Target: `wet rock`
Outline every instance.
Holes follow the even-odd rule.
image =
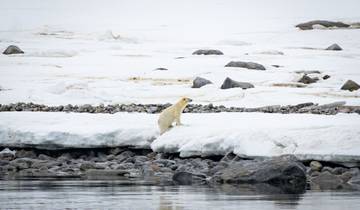
[[[321,171],[322,167],[323,167],[321,163],[317,161],[311,161],[310,163],[310,167],[312,171]]]
[[[9,161],[13,160],[14,158],[15,160],[15,156],[16,152],[14,151],[9,150],[11,149],[6,148],[0,152],[0,160]]]
[[[313,20],[315,21],[311,21],[303,23],[296,25],[296,27],[300,28],[302,30],[310,30],[315,28],[313,27],[319,25],[324,27],[325,28],[347,28],[351,26],[342,22],[338,22],[322,20]]]
[[[110,150],[110,154],[112,154],[116,156],[117,155],[125,151],[124,149],[117,147],[115,148],[114,148]]]
[[[341,88],[341,90],[347,90],[351,91],[358,90],[360,87],[360,85],[355,82],[351,80],[348,80]]]
[[[133,163],[122,163],[115,168],[116,169],[121,170],[125,170],[134,169],[134,167],[135,167]]]
[[[340,167],[335,167],[334,169],[333,167],[332,173],[336,175],[340,175],[348,171],[346,168]]]
[[[339,45],[335,43],[336,44],[333,44],[330,46],[325,49],[327,50],[339,51],[343,50]]]
[[[211,178],[211,182],[226,183],[267,183],[271,184],[275,186],[287,185],[291,185],[297,188],[301,189],[305,188],[306,181],[305,166],[294,157],[292,156],[281,156],[283,157],[278,157],[267,160],[260,161],[252,160],[245,160],[229,164],[229,166],[224,169],[219,171]]]
[[[330,189],[338,189],[342,187],[343,181],[339,176],[332,174],[328,171],[323,171],[325,172],[321,172],[319,176],[314,177],[310,179],[310,184],[312,189],[323,189],[321,190]]]
[[[129,174],[129,172],[128,171],[120,170],[102,170],[94,169],[90,169],[86,171],[85,176],[89,179],[97,179],[101,180],[106,179],[116,179],[119,177],[126,177],[124,176]]]
[[[30,168],[31,165],[33,161],[33,159],[27,158],[18,158],[10,162],[10,165],[13,166],[18,170],[20,170]]]
[[[36,158],[37,156],[34,151],[30,150],[17,150],[15,154],[16,158]]]
[[[175,172],[175,173],[172,178],[173,182],[179,185],[190,185],[196,183],[202,183],[206,180],[206,176],[202,174],[196,174],[188,172]]]
[[[312,78],[307,75],[303,75],[299,80],[298,82],[306,84],[309,84],[314,83],[318,81],[318,78]]]
[[[191,54],[195,55],[223,55],[223,52],[219,51],[221,50],[209,49],[199,49],[201,50],[197,50]]]
[[[7,47],[3,53],[3,54],[7,55],[14,54],[22,54],[25,52],[23,51],[19,48],[20,47],[14,45],[11,45]]]
[[[47,161],[52,160],[53,160],[53,158],[49,156],[44,154],[40,154],[38,157],[38,159],[43,160],[49,160]]]
[[[234,67],[245,68],[255,70],[266,70],[264,66],[258,63],[252,62],[233,61],[230,62],[224,66],[227,67]]]
[[[192,89],[193,88],[201,88],[201,87],[206,85],[208,84],[212,84],[212,82],[211,81],[204,78],[198,77],[196,77],[193,81]]]
[[[239,88],[246,89],[251,88],[255,88],[253,87],[255,86],[250,83],[244,82],[240,82],[233,80],[228,77],[224,80],[224,81],[221,87],[221,89]]]
[[[126,160],[131,157],[135,156],[135,154],[133,152],[129,151],[125,151],[115,157],[115,159],[119,162],[125,161]]]
[[[81,162],[80,169],[80,170],[85,171],[90,169],[94,169],[97,168],[94,162],[83,162],[82,164]]]

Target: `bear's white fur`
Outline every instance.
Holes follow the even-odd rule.
[[[189,102],[193,101],[189,98],[183,97],[177,103],[172,105],[161,112],[158,120],[158,124],[160,131],[160,135],[161,135],[172,127],[173,122],[175,121],[177,126],[181,125],[180,116],[183,111]]]

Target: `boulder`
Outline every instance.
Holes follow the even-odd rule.
[[[234,67],[245,68],[255,70],[266,70],[266,68],[262,65],[258,63],[252,62],[235,61],[232,61],[230,62],[224,66],[227,67]]]
[[[313,171],[321,171],[322,167],[322,164],[320,162],[316,161],[311,161],[310,163],[310,167],[312,170]]]
[[[360,85],[355,82],[351,80],[348,80],[341,88],[341,90],[347,90],[351,91],[358,90],[360,87]]]
[[[244,82],[240,82],[233,80],[228,77],[224,80],[224,81],[221,87],[221,89],[239,88],[246,89],[251,88],[255,88],[253,87],[255,86],[250,83]]]
[[[338,189],[342,188],[343,182],[343,181],[339,176],[335,175],[328,171],[323,171],[318,176],[310,178],[310,184],[312,189],[330,190],[331,189]]]
[[[159,67],[160,68],[156,68],[155,71],[167,71],[168,69],[167,68]]]
[[[310,30],[314,29],[314,25],[315,27],[319,25],[325,28],[347,28],[351,26],[342,22],[338,22],[322,20],[313,20],[315,21],[311,21],[303,23],[297,25],[295,26],[302,30]]]
[[[206,176],[202,174],[198,174],[182,171],[180,172],[176,172],[173,176],[172,178],[175,184],[184,185],[190,185],[196,183],[201,183],[205,182],[206,178]]]
[[[7,47],[3,53],[3,54],[7,55],[14,54],[22,54],[25,52],[23,51],[19,48],[20,47],[14,45],[11,45]]]
[[[325,49],[327,50],[339,51],[343,50],[339,45],[335,43],[336,44],[333,44],[330,46]]]
[[[223,55],[223,52],[219,51],[221,50],[209,49],[199,49],[192,53],[194,55]]]
[[[212,82],[211,81],[200,77],[196,77],[193,81],[193,85],[192,88],[199,88],[208,84],[212,84]]]
[[[217,172],[211,179],[212,182],[223,183],[235,184],[250,183],[266,183],[271,184],[275,186],[286,186],[290,185],[295,188],[300,189],[305,189],[306,181],[306,169],[304,165],[300,162],[293,156],[282,156],[268,159],[262,161],[258,160],[245,160],[237,162],[232,162],[229,166],[224,169]]]
[[[314,82],[318,81],[318,78],[314,77],[315,78],[312,78],[307,75],[303,75],[299,80],[298,82],[306,84],[316,83]]]

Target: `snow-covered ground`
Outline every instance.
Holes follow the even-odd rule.
[[[346,0],[342,1],[330,0],[274,0],[270,1],[258,0],[249,1],[241,0],[188,0],[176,1],[158,0],[148,1],[144,0],[102,1],[81,0],[77,1],[57,0],[46,2],[38,0],[15,0],[1,2],[0,37],[0,50],[4,49],[11,44],[18,45],[26,54],[8,56],[0,54],[0,103],[25,102],[43,103],[48,105],[63,104],[159,103],[174,102],[181,96],[186,95],[192,98],[195,103],[209,103],[250,107],[269,105],[285,105],[305,102],[328,103],[336,101],[346,101],[348,105],[360,105],[360,92],[341,91],[340,87],[346,80],[351,79],[360,83],[360,30],[319,30],[301,31],[294,27],[298,23],[315,19],[321,19],[350,22],[360,21],[360,16],[356,8],[360,7],[359,0]],[[300,76],[294,72],[299,70],[318,70],[323,73],[317,76],[328,74],[331,78],[301,88],[274,86],[274,84],[295,82]],[[223,67],[231,60],[259,62],[266,67],[267,71],[258,71]],[[235,80],[253,83],[255,88],[246,90],[236,89],[220,90],[221,83],[227,76]],[[212,80],[214,84],[198,89],[190,89],[191,81],[196,75]],[[214,48],[224,52],[224,56],[196,56],[191,53],[199,48]],[[334,43],[338,43],[344,50],[340,51],[310,50],[303,47],[319,48],[323,49]],[[285,55],[277,55],[266,51],[282,51]],[[159,67],[166,67],[169,71],[153,71]],[[279,65],[283,67],[276,68],[271,65]]]
[[[314,158],[321,160],[331,160],[339,156],[349,160],[360,160],[360,117],[356,114],[341,114],[329,116],[325,115],[299,114],[232,113],[202,114],[184,114],[183,119],[184,126],[175,127],[163,135],[159,136],[156,120],[158,115],[151,114],[129,113],[103,114],[14,112],[1,112],[0,117],[0,146],[29,146],[52,149],[65,148],[81,148],[127,146],[131,146],[139,148],[151,148],[156,151],[165,152],[180,152],[180,156],[205,155],[223,155],[231,151],[242,156],[274,156],[286,154],[294,154],[303,159]]]

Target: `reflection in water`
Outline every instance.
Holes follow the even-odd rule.
[[[304,193],[289,194],[286,189],[280,189],[266,184],[244,185],[219,185],[211,187],[205,186],[154,186],[139,182],[137,186],[132,183],[121,181],[33,181],[0,181],[0,209],[7,209],[118,209],[146,209],[161,210],[214,209],[277,209],[281,206],[281,209],[360,209],[360,191],[328,191],[324,192],[314,191],[308,191]]]

